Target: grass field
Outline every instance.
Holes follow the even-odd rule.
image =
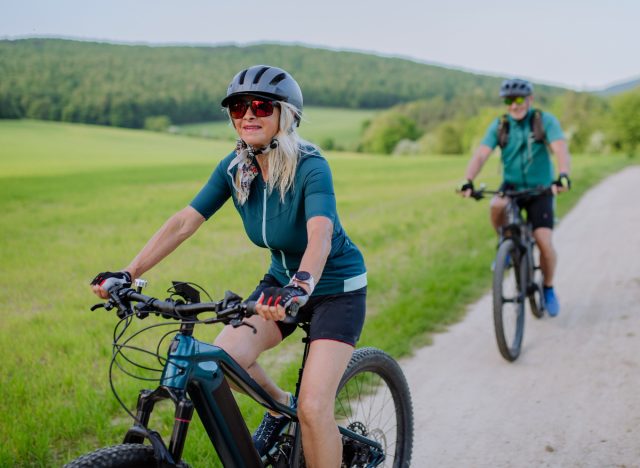
[[[0,121],[0,342],[5,353],[0,363],[1,412],[0,433],[0,466],[58,466],[83,452],[120,442],[130,422],[111,394],[107,377],[114,313],[87,310],[96,301],[87,284],[98,271],[122,268],[169,215],[186,205],[207,179],[218,160],[230,151],[230,143],[137,131],[34,121]],[[487,219],[487,205],[455,197],[454,188],[462,177],[468,157],[415,157],[397,158],[329,152],[342,224],[365,255],[369,274],[368,316],[360,346],[373,345],[399,357],[428,342],[430,333],[444,330],[463,315],[465,306],[488,289],[495,240]],[[162,297],[171,279],[188,280],[204,285],[216,299],[229,289],[246,296],[269,265],[267,253],[248,243],[234,208],[225,205],[197,234],[146,276],[149,294]],[[557,200],[561,217],[588,187],[630,162],[624,157],[574,157],[573,191]],[[290,386],[295,377],[301,347],[294,337],[280,350],[264,356],[279,383]],[[184,456],[195,466],[216,466],[204,431],[194,421]],[[119,377],[116,384],[127,405],[133,406],[141,382]],[[256,426],[262,411],[242,398],[242,407],[252,429]],[[491,185],[498,183],[497,162],[491,160],[481,179]],[[202,326],[195,336],[211,341],[217,329]],[[156,423],[163,431],[170,425],[170,413]]]
[[[324,147],[332,147],[347,150],[355,150],[359,142],[364,122],[375,117],[376,111],[348,109],[342,109],[315,107],[304,107],[304,118],[299,129],[300,134],[305,138]],[[215,122],[208,122],[178,126],[175,131],[180,134],[204,137],[222,140],[235,140],[236,133],[226,120]],[[327,144],[330,139],[331,143]]]

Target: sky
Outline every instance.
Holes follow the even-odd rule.
[[[474,0],[315,0],[270,0],[233,2],[229,0],[0,0],[0,39],[8,39],[41,36],[126,43],[167,45],[178,44],[215,45],[223,44],[292,43],[339,50],[358,51],[405,58],[475,72],[505,77],[525,77],[537,83],[554,84],[578,90],[595,90],[640,77],[640,0],[538,0],[520,1]]]

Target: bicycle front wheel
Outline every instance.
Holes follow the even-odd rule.
[[[525,257],[520,255],[519,250],[513,240],[507,239],[499,245],[495,263],[493,281],[493,305],[495,334],[500,354],[508,361],[512,362],[519,356],[523,337],[525,304],[527,279],[526,262]]]
[[[409,387],[398,363],[383,351],[373,348],[362,348],[355,351],[339,385],[335,403],[335,417],[338,424],[358,434],[376,441],[381,444],[384,454],[383,460],[377,459],[377,454],[369,447],[343,436],[343,467],[383,466],[388,467],[410,467],[413,438],[413,411]]]
[[[122,444],[114,446],[102,448],[78,458],[65,465],[65,468],[157,468],[158,462],[154,456],[154,450],[151,446],[140,444]],[[183,468],[188,468],[189,464],[181,463],[178,465]]]

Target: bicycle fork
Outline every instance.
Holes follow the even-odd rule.
[[[124,443],[143,443],[145,438],[149,439],[153,447],[158,460],[171,466],[175,466],[181,459],[189,425],[191,421],[194,409],[193,403],[182,395],[178,394],[168,387],[162,386],[153,391],[143,389],[139,395],[137,404],[136,423],[129,430],[125,436]],[[175,421],[168,449],[166,447],[161,437],[157,432],[148,429],[150,416],[156,403],[170,398],[175,404]]]

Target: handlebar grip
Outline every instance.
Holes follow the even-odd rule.
[[[296,318],[298,314],[301,304],[296,302],[292,302],[286,309],[285,317],[281,321],[282,323],[291,324],[296,324],[297,322]],[[248,315],[252,315],[257,314],[255,308],[258,302],[254,301],[247,301],[244,302]]]
[[[243,304],[245,304],[247,312],[252,315],[255,315],[256,313],[255,306],[256,308],[257,302],[255,301],[247,301]]]

